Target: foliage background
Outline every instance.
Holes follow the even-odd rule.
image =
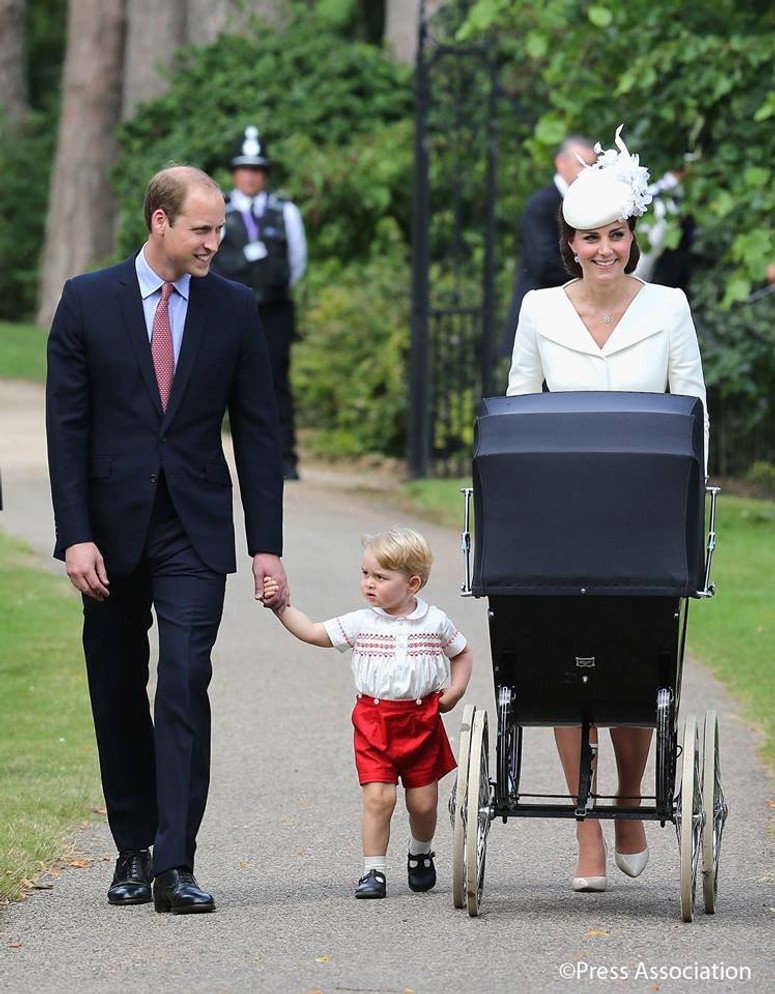
[[[393,60],[379,46],[352,39],[349,20],[305,9],[283,30],[263,26],[242,37],[224,36],[213,45],[184,52],[167,94],[145,105],[120,131],[122,151],[114,176],[120,207],[119,252],[128,255],[144,238],[138,190],[143,189],[148,176],[171,161],[185,161],[211,172],[227,190],[231,188],[228,165],[246,124],[257,124],[273,161],[272,185],[300,205],[308,237],[310,268],[297,291],[300,336],[293,367],[300,423],[318,429],[313,445],[331,454],[375,452],[403,456],[406,400],[404,375],[409,339],[408,249],[410,222],[412,123],[411,70]]]
[[[762,295],[765,265],[775,261],[775,127],[775,10],[769,0],[700,0],[689,7],[674,0],[584,3],[579,0],[548,0],[540,5],[511,0],[478,0],[460,5],[448,0],[432,30],[456,32],[459,43],[484,41],[500,65],[498,244],[500,321],[505,315],[519,253],[515,227],[527,195],[549,179],[555,144],[571,130],[608,143],[622,121],[627,142],[657,176],[694,159],[684,180],[685,206],[697,222],[692,300],[711,397],[718,472],[743,472],[754,458],[775,460],[775,295]],[[127,255],[144,236],[138,193],[151,173],[171,160],[201,165],[228,187],[227,160],[245,124],[257,122],[276,162],[275,184],[301,206],[310,242],[310,269],[298,291],[301,334],[293,364],[302,423],[323,431],[319,446],[332,452],[404,454],[408,341],[413,112],[412,69],[395,62],[381,46],[385,7],[347,0],[292,2],[283,29],[256,23],[254,30],[180,53],[166,95],[146,104],[121,129],[122,154],[113,178],[120,204],[115,258]],[[30,78],[33,112],[21,126],[0,119],[0,166],[6,179],[0,192],[0,317],[17,320],[33,313],[58,108],[58,85],[65,31],[66,0],[34,0],[28,4]],[[481,148],[471,148],[471,175],[460,179],[474,190],[482,161]],[[483,245],[468,242],[470,274],[478,271]],[[465,194],[470,212],[480,209],[475,193]],[[454,145],[457,133],[450,123],[447,143]],[[467,97],[474,106],[481,97],[474,88]],[[469,11],[462,27],[456,10]]]
[[[547,181],[547,165],[557,144],[570,132],[585,134],[609,148],[617,125],[625,123],[624,139],[650,169],[653,179],[692,160],[683,181],[685,212],[693,215],[697,228],[691,302],[700,337],[714,429],[715,472],[742,472],[756,450],[775,457],[775,295],[762,295],[766,266],[775,261],[775,9],[768,0],[700,2],[689,5],[673,2],[584,3],[577,0],[549,0],[538,6],[511,0],[476,0],[458,36],[461,42],[487,38],[499,47],[505,106],[501,127],[502,165],[500,211],[503,219],[518,218],[526,195]],[[507,231],[505,255],[516,259],[521,249]],[[510,148],[520,148],[521,158],[509,154]]]

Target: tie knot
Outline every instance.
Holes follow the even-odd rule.
[[[161,301],[165,303],[168,302],[170,296],[174,289],[174,284],[170,282],[163,282],[161,290]]]

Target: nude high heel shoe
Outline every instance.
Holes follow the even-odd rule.
[[[572,879],[572,890],[578,892],[602,892],[606,890],[607,886],[607,875],[604,875],[580,877],[575,875]],[[605,859],[607,863],[607,847],[605,841],[603,841],[603,847]]]
[[[627,875],[633,878],[638,877],[644,870],[648,862],[650,853],[647,846],[643,851],[635,853],[626,854],[615,852],[615,861],[619,869]]]

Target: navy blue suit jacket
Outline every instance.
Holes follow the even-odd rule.
[[[535,193],[527,200],[520,222],[520,262],[509,311],[503,331],[502,354],[511,356],[522,300],[528,291],[562,285],[571,278],[564,266],[559,247],[560,230],[559,213],[563,198],[553,182]]]
[[[160,474],[164,474],[174,506],[199,557],[212,569],[224,574],[236,570],[230,472],[221,445],[222,421],[228,409],[245,518],[248,552],[282,553],[282,470],[275,399],[266,345],[253,294],[248,288],[213,274],[191,279],[187,318],[167,412],[162,411],[134,262],[133,257],[112,267],[67,281],[49,334],[46,412],[50,476],[56,525],[55,557],[63,559],[68,546],[93,540],[104,557],[108,574],[128,575],[138,564],[143,551]]]

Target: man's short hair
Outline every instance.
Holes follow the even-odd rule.
[[[147,231],[151,231],[153,213],[157,210],[163,210],[172,226],[180,214],[187,196],[192,188],[198,187],[222,194],[220,186],[206,173],[194,167],[179,165],[171,165],[156,173],[149,182],[146,189],[144,201],[144,217]]]

